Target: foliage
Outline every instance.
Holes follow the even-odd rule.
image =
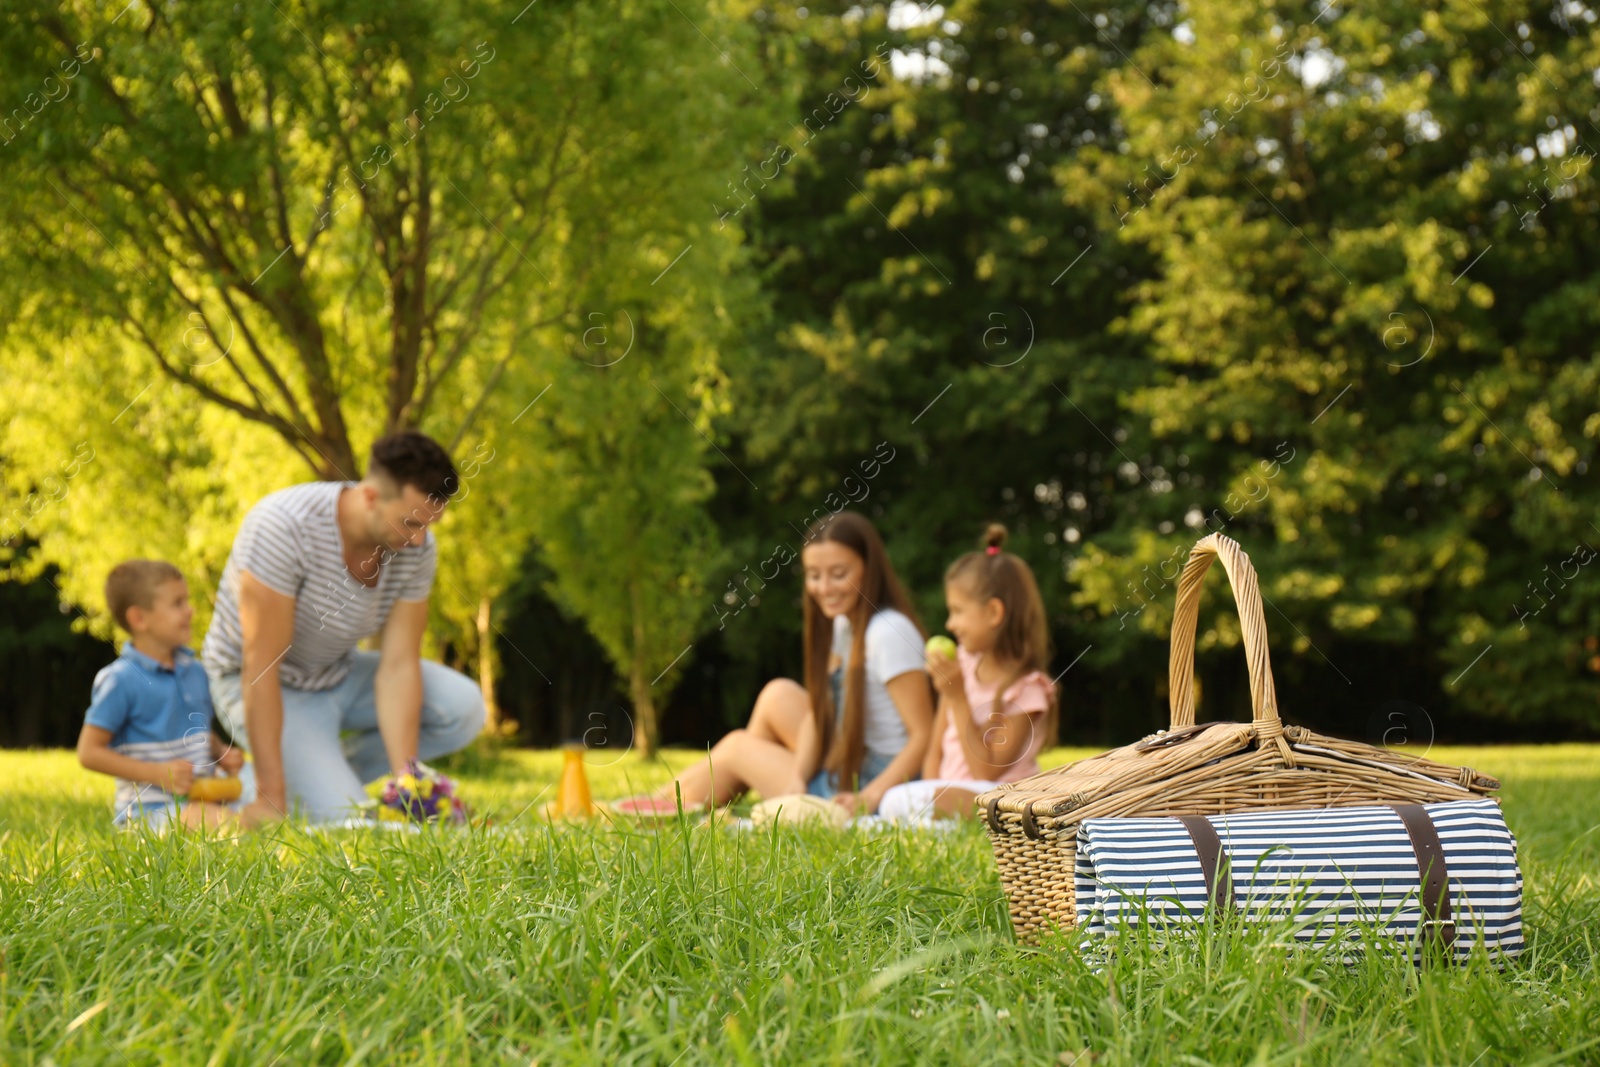
[[[761,559],[782,518],[820,506],[881,438],[904,455],[861,495],[934,621],[941,569],[991,519],[1011,524],[1014,546],[1039,572],[1066,681],[1066,737],[1123,741],[1161,722],[1174,579],[1193,540],[1218,528],[1243,542],[1261,572],[1286,714],[1348,732],[1392,697],[1426,704],[1442,731],[1533,729],[1557,736],[1600,728],[1600,607],[1584,594],[1600,539],[1594,477],[1600,362],[1583,327],[1595,274],[1584,253],[1600,206],[1590,172],[1598,109],[1592,31],[1517,4],[1437,13],[1408,5],[1356,11],[1319,3],[1248,5],[1202,2],[1024,9],[953,3],[920,26],[889,28],[885,8],[776,9],[778,30],[799,34],[817,100],[882,40],[926,65],[845,106],[759,201],[752,236],[775,296],[774,344],[788,358],[734,375],[741,464],[763,493],[724,477],[719,512],[742,558]],[[1242,669],[1237,622],[1213,606],[1203,613],[1198,645],[1213,717],[1238,714]],[[763,655],[797,624],[781,609],[746,614],[723,640],[733,659]]]
[[[635,741],[646,754],[653,752],[661,736],[656,711],[657,693],[665,694],[704,617],[703,574],[718,560],[717,533],[703,507],[713,488],[703,457],[709,444],[707,407],[715,395],[715,384],[695,374],[715,368],[709,349],[698,351],[632,355],[601,371],[569,374],[541,417],[545,492],[532,519],[553,576],[548,588],[554,599],[581,617],[618,666],[634,706]],[[642,332],[650,327],[635,315]]]
[[[909,6],[776,5],[756,15],[767,37],[792,42],[804,75],[796,115],[770,135],[765,160],[719,202],[740,209],[774,309],[752,362],[729,362],[731,465],[720,468],[715,513],[731,550],[729,568],[712,583],[720,628],[700,647],[738,681],[724,710],[729,721],[741,720],[763,675],[796,669],[798,565],[774,580],[773,565],[790,557],[810,519],[848,505],[878,522],[927,622],[936,630],[945,615],[939,578],[951,558],[972,545],[987,520],[1009,523],[1013,547],[1036,567],[1064,663],[1083,650],[1064,572],[1086,513],[1102,514],[1119,486],[1118,397],[1136,382],[1130,344],[1108,332],[1133,263],[1145,257],[1101,237],[1114,220],[1063,200],[1053,175],[1080,143],[1111,135],[1106,114],[1087,102],[1097,81],[1130,45],[1106,34],[1069,6],[1020,8],[958,2],[908,24]],[[1162,8],[1127,7],[1130,40],[1165,16]]]
[[[65,496],[26,518],[37,546],[14,572],[29,577],[51,560],[70,575],[63,591],[107,631],[96,593],[111,562],[136,554],[165,556],[184,566],[202,606],[196,638],[239,517],[262,493],[304,477],[357,478],[364,443],[393,428],[422,427],[455,450],[469,479],[445,529],[457,533],[440,573],[442,635],[472,648],[480,605],[504,591],[539,533],[557,555],[583,552],[558,538],[601,522],[623,529],[653,520],[586,492],[546,524],[533,517],[572,469],[545,462],[552,441],[515,424],[544,387],[562,382],[546,409],[584,397],[580,423],[628,425],[643,398],[637,389],[611,390],[580,344],[597,306],[652,326],[634,362],[659,361],[662,386],[701,425],[715,406],[719,344],[749,295],[729,271],[735,238],[704,219],[715,160],[784,98],[765,94],[736,8],[646,0],[620,6],[321,2],[246,7],[218,1],[175,8],[132,6],[109,20],[91,5],[0,10],[6,58],[0,98],[24,104],[0,130],[6,212],[20,221],[0,238],[0,285],[16,312],[7,334],[5,470],[8,486],[23,502],[69,462],[79,466]],[[672,616],[656,643],[609,644],[624,671],[657,675],[673,657],[656,649],[693,629],[695,569],[677,556],[665,591],[643,590],[630,609]],[[686,485],[701,484],[701,433],[662,420],[633,450],[642,465],[603,471],[608,478],[648,479],[655,450],[672,450]],[[625,542],[606,558],[649,570],[663,561],[646,542]],[[696,249],[661,285],[648,285],[686,244]],[[670,520],[701,521],[690,491]],[[594,606],[597,631],[613,629]]]
[[[1384,682],[1362,664],[1362,645],[1415,648],[1443,697],[1477,716],[1596,725],[1595,643],[1600,607],[1579,592],[1600,541],[1600,500],[1593,477],[1600,367],[1586,324],[1599,274],[1586,255],[1600,212],[1591,170],[1600,96],[1593,80],[1594,38],[1523,4],[1432,11],[1409,5],[1331,11],[1320,2],[1252,7],[1204,2],[1185,6],[1185,34],[1151,36],[1101,83],[1123,133],[1117,142],[1082,150],[1062,173],[1062,190],[1075,204],[1115,204],[1121,239],[1154,257],[1117,328],[1141,339],[1155,365],[1124,401],[1135,417],[1144,472],[1171,491],[1096,534],[1076,570],[1078,602],[1106,614],[1141,610],[1127,590],[1195,536],[1223,527],[1253,552],[1279,650],[1314,661],[1303,681],[1369,698]],[[1139,625],[1161,635],[1170,618],[1170,587],[1163,590]],[[1163,538],[1144,537],[1160,519]]]

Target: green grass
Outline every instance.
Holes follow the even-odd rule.
[[[386,1063],[960,1063],[1099,1064],[1566,1063],[1600,1062],[1600,887],[1600,746],[1435,750],[1434,755],[1503,776],[1505,813],[1520,838],[1529,951],[1511,967],[1420,968],[1374,955],[1350,967],[1283,952],[1270,932],[1202,935],[1162,947],[1129,940],[1101,967],[1086,962],[1062,941],[1032,950],[1013,941],[988,844],[976,825],[954,834],[744,833],[673,826],[656,833],[542,826],[527,809],[558,776],[559,754],[519,752],[457,764],[467,794],[504,832],[310,834],[285,827],[237,841],[128,838],[109,829],[109,782],[79,770],[69,752],[0,753],[0,1063],[66,1065]],[[591,755],[597,796],[663,780],[661,767]]]

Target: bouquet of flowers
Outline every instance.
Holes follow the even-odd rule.
[[[405,773],[369,783],[365,788],[376,817],[380,821],[403,822],[443,822],[466,823],[470,812],[457,793],[456,786],[452,779],[414,759],[409,761]]]

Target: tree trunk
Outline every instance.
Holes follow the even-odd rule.
[[[633,743],[642,758],[650,759],[656,756],[659,745],[659,729],[656,709],[651,691],[653,685],[647,679],[645,653],[645,619],[638,579],[636,575],[630,583],[630,596],[633,632],[630,678],[630,694],[633,700],[635,716],[633,735]]]
[[[341,438],[337,442],[324,437],[321,444],[304,437],[318,453],[315,466],[318,479],[324,481],[359,481],[363,476],[348,440]],[[298,442],[284,434],[284,438],[293,447]]]
[[[651,692],[651,686],[642,669],[643,663],[636,659],[630,680],[630,690],[634,706],[635,718],[632,743],[642,758],[651,759],[657,755],[659,733],[656,710]]]
[[[478,671],[485,707],[485,730],[497,736],[500,731],[500,716],[494,688],[494,651],[491,621],[491,597],[481,597],[477,618],[478,646]]]

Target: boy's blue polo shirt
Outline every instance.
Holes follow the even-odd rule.
[[[183,758],[201,766],[210,762],[209,736],[212,722],[212,707],[207,674],[190,648],[175,649],[173,668],[167,668],[134,647],[129,641],[118,658],[96,675],[85,723],[111,732],[111,748],[123,755],[153,763]],[[118,778],[115,803],[118,822],[125,818],[131,806],[165,805],[174,799],[158,786]]]

